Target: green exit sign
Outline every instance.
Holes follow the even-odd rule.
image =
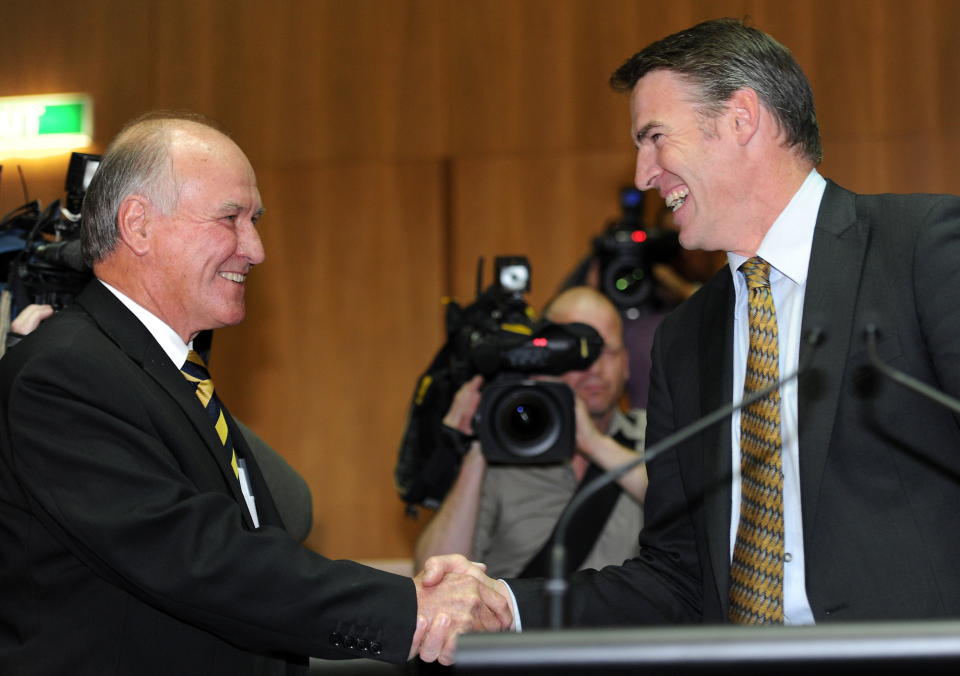
[[[53,150],[68,150],[88,146],[92,141],[92,99],[86,94],[52,94],[32,96],[0,97],[0,153],[7,154],[18,151]]]

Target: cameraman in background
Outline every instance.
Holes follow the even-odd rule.
[[[634,459],[642,449],[646,418],[643,409],[624,414],[618,409],[629,373],[620,313],[607,297],[590,287],[573,287],[559,294],[545,309],[545,318],[556,323],[582,322],[596,329],[605,342],[601,356],[586,370],[568,372],[560,377],[576,394],[576,451],[570,461],[545,465],[488,465],[478,441],[472,442],[453,487],[418,540],[415,550],[415,566],[418,571],[429,556],[456,552],[486,563],[491,577],[543,576],[546,572],[548,542],[559,515],[579,487],[603,471]],[[592,500],[580,520],[575,520],[568,540],[570,569],[619,564],[638,553],[636,534],[642,525],[642,505],[647,483],[646,470],[641,465]],[[481,397],[482,377],[476,376],[459,389],[443,423],[467,435],[473,435],[472,422]]]

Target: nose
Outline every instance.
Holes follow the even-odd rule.
[[[262,263],[265,259],[265,251],[258,231],[255,225],[252,221],[247,221],[241,228],[239,233],[238,242],[237,255],[248,260],[252,266]]]
[[[601,352],[597,359],[594,360],[588,368],[585,373],[594,376],[601,372],[601,361],[606,356],[604,352]]]
[[[635,173],[635,185],[639,190],[644,191],[653,187],[654,182],[661,172],[652,144],[642,144],[637,150]]]

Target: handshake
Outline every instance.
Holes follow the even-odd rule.
[[[509,591],[505,584],[487,577],[484,564],[471,562],[461,555],[452,554],[432,557],[425,562],[424,570],[414,578],[418,608],[416,627],[410,653],[410,659],[418,655],[426,662],[438,661],[446,666],[453,663],[457,637],[460,633],[482,631],[492,632],[510,630],[514,624]]]

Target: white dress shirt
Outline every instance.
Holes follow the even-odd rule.
[[[793,372],[798,365],[803,304],[815,225],[826,182],[814,169],[766,234],[756,254],[770,264],[770,282],[777,317],[779,352],[779,372],[781,377]],[[806,594],[799,468],[797,380],[795,379],[781,387],[781,432],[784,487],[785,562],[784,569],[784,615],[786,624],[814,624],[813,614]],[[737,269],[747,258],[728,252],[728,263],[735,287],[733,385],[732,401],[742,399],[749,341],[748,298],[745,278]],[[734,477],[732,484],[732,508],[730,532],[730,550],[732,558],[740,514],[740,411],[733,414],[731,425]]]

